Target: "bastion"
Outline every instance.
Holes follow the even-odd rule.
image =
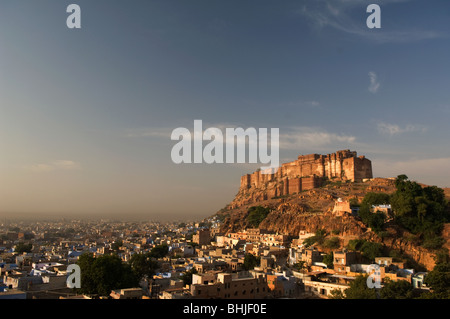
[[[325,179],[340,181],[345,181],[360,182],[364,180],[373,178],[371,161],[364,156],[358,156],[356,151],[342,150],[331,154],[325,155],[316,154],[302,155],[298,156],[297,160],[287,163],[282,164],[276,173],[272,174],[263,174],[259,171],[241,176],[240,188],[242,191],[261,188],[269,182],[277,181],[282,185],[276,195],[284,195],[291,194],[314,188],[320,187]]]

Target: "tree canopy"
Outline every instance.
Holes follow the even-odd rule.
[[[406,175],[399,175],[395,183],[397,190],[391,197],[391,202],[394,213],[396,223],[400,225],[418,237],[418,244],[430,249],[437,249],[442,246],[443,240],[440,235],[442,231],[443,223],[450,221],[449,212],[447,208],[448,204],[443,189],[436,186],[431,186],[423,187],[416,182],[410,181]]]
[[[396,281],[392,281],[388,279],[384,279],[383,287],[379,289],[369,288],[367,285],[368,274],[363,276],[358,276],[354,281],[350,282],[349,288],[348,288],[342,292],[337,290],[331,291],[331,299],[413,299],[420,296],[420,292],[415,291],[411,283],[403,280]]]
[[[393,281],[385,277],[383,286],[380,290],[380,299],[411,299],[415,298],[417,294],[415,292],[412,284],[408,282],[403,280]]]
[[[380,257],[384,255],[384,247],[382,244],[378,243],[371,242],[361,239],[357,239],[353,240],[350,240],[347,245],[348,250],[359,251],[361,252],[363,257],[367,258],[368,260],[373,261],[376,257]]]
[[[142,279],[140,278],[146,277],[151,278],[156,272],[160,265],[151,255],[152,254],[148,253],[143,254],[132,254],[130,261],[131,268],[137,278]]]
[[[248,209],[248,213],[247,220],[250,225],[251,226],[255,228],[258,227],[261,222],[266,218],[270,211],[269,208],[264,207],[260,206],[253,206]]]
[[[332,238],[327,238],[324,242],[323,246],[326,248],[331,249],[338,249],[340,246],[340,239],[337,237],[330,237]]]
[[[120,248],[121,247],[123,246],[123,242],[122,240],[118,240],[111,244],[111,249],[116,252],[118,252]]]
[[[152,249],[149,254],[149,256],[157,259],[165,257],[168,254],[169,250],[168,245],[164,244],[160,245],[158,245],[152,248]]]
[[[314,236],[309,237],[307,238],[303,241],[303,245],[306,247],[308,247],[316,243],[319,244],[323,244],[326,236],[326,231],[323,229],[317,229]]]
[[[377,299],[377,295],[375,289],[370,289],[367,284],[367,279],[368,275],[364,275],[366,276],[359,276],[354,279],[349,285],[350,287],[344,291],[344,298],[347,299]]]
[[[124,263],[116,254],[108,255],[103,255],[95,258],[92,253],[85,253],[80,256],[77,263],[80,267],[81,275],[81,292],[89,294],[94,294],[102,296],[108,296],[112,290],[126,288],[136,287],[138,284],[138,279],[128,263]]]
[[[257,257],[252,254],[248,253],[246,253],[244,258],[244,262],[243,267],[245,270],[249,270],[253,269],[260,264],[260,257]]]
[[[191,285],[192,283],[192,275],[198,273],[196,269],[197,268],[191,268],[191,269],[187,271],[182,275],[180,277],[181,280],[183,280],[183,284],[186,286],[187,285]]]
[[[32,244],[18,243],[15,247],[14,251],[20,254],[21,254],[25,252],[30,253],[32,249]]]
[[[372,205],[381,205],[390,203],[390,195],[385,193],[378,193],[370,192],[365,195],[360,206],[359,215],[364,223],[370,227],[376,232],[382,231],[384,226],[385,220],[386,219],[384,214],[380,212],[372,212]]]
[[[446,262],[442,262],[435,265],[432,271],[427,274],[424,280],[425,284],[431,288],[431,294],[427,297],[437,299],[450,299],[450,263]]]
[[[331,269],[332,269],[334,265],[333,261],[334,259],[334,255],[332,251],[330,254],[326,254],[323,258],[322,262],[327,265],[328,268]]]

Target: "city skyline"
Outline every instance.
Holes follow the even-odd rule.
[[[37,214],[62,217],[90,216],[159,219],[200,219],[212,215],[231,201],[238,190],[240,177],[255,170],[260,164],[174,164],[170,157],[173,144],[169,134],[177,127],[193,128],[194,119],[202,119],[205,127],[280,128],[280,163],[293,161],[301,154],[327,154],[344,149],[355,151],[372,161],[374,177],[394,177],[402,173],[424,184],[450,187],[450,157],[448,120],[450,115],[449,65],[450,5],[445,1],[420,1],[395,0],[373,1],[381,6],[382,29],[367,29],[367,1],[285,1],[281,4],[268,1],[132,1],[75,1],[81,7],[82,29],[67,29],[66,22],[68,1],[39,1],[3,2],[0,6],[0,94],[0,203],[0,217]]]

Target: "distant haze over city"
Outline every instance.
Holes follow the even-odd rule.
[[[122,220],[194,220],[210,216],[232,201],[239,189],[241,176],[255,171],[261,164],[175,164],[171,159],[171,132],[178,126],[193,130],[194,120],[202,119],[204,127],[280,128],[280,163],[291,162],[302,154],[328,154],[347,148],[372,160],[373,177],[394,177],[402,173],[423,184],[450,187],[450,142],[449,138],[450,96],[450,40],[449,2],[444,0],[418,1],[380,0],[382,27],[376,30],[366,28],[367,2],[338,0],[228,1],[75,1],[82,9],[82,29],[67,29],[67,1],[35,0],[1,2],[0,7],[0,148],[0,218],[108,218]]]

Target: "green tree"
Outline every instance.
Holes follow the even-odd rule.
[[[450,265],[447,261],[446,263],[442,263],[436,264],[432,271],[431,271],[426,275],[424,280],[425,284],[431,288],[431,298],[440,299],[450,299]]]
[[[159,267],[159,263],[151,257],[150,252],[145,254],[132,254],[130,261],[131,268],[136,276],[140,279],[144,277],[151,278]]]
[[[35,236],[35,235],[31,233],[25,233],[24,235],[24,239],[26,240],[30,240],[36,237]]]
[[[111,244],[111,248],[114,252],[118,252],[120,248],[121,247],[123,246],[123,242],[122,240],[118,240]]]
[[[348,285],[351,286],[344,291],[345,299],[377,299],[377,295],[375,289],[370,289],[367,285],[367,281],[368,275],[363,275],[365,276],[358,276]]]
[[[329,299],[345,299],[345,293],[343,292],[339,289],[334,289],[330,291],[330,294]]]
[[[88,294],[95,294],[103,296],[108,296],[112,290],[124,288],[136,287],[138,284],[138,279],[132,270],[130,265],[122,262],[122,260],[116,255],[104,255],[94,258],[92,254],[87,253],[80,256],[77,264],[80,266],[81,274],[81,291]]]
[[[392,281],[387,278],[384,280],[384,284],[380,291],[380,299],[412,299],[416,297],[412,284],[406,281],[402,280],[396,281]]]
[[[183,281],[184,286],[193,284],[192,283],[192,275],[198,273],[196,269],[197,268],[191,268],[191,269],[187,271],[182,275],[180,277]]]
[[[32,249],[32,244],[30,244],[18,243],[15,247],[14,251],[20,254],[24,253],[25,252],[30,253]]]
[[[347,249],[354,251],[360,251],[361,248],[365,241],[366,240],[355,239],[353,240],[349,240],[348,244],[347,245]]]
[[[306,247],[309,247],[314,244],[316,243],[316,237],[314,236],[312,236],[307,238],[303,241],[303,245]]]
[[[299,261],[296,263],[292,265],[294,266],[292,266],[295,270],[300,271],[307,268],[306,261]]]
[[[262,221],[266,218],[270,211],[269,208],[267,208],[260,206],[254,206],[249,208],[248,212],[247,221],[251,227],[257,228]]]
[[[257,257],[252,254],[248,253],[246,253],[244,259],[243,267],[245,270],[249,270],[253,269],[260,264],[260,257]]]
[[[377,257],[383,256],[384,254],[384,247],[382,244],[378,243],[371,242],[364,240],[354,239],[356,240],[350,240],[347,245],[347,249],[354,251],[360,251],[365,258],[372,261]]]
[[[363,256],[372,261],[377,257],[379,257],[383,256],[384,252],[383,251],[383,245],[379,243],[369,242],[370,241],[365,241],[361,247],[361,251]]]
[[[423,236],[425,237],[424,238],[422,246],[425,248],[430,249],[437,249],[441,248],[445,241],[442,237],[438,235],[427,234]]]
[[[377,233],[379,233],[384,230],[384,226],[386,218],[385,214],[381,212],[377,211],[378,212],[373,213],[370,218],[368,224],[371,229]]]
[[[322,262],[327,265],[328,269],[332,269],[334,266],[333,262],[334,258],[334,255],[332,251],[330,254],[326,254],[323,258]]]
[[[308,247],[316,243],[320,245],[321,243],[322,245],[325,239],[326,233],[327,232],[323,229],[317,229],[314,236],[309,237],[307,238],[303,241],[303,245],[306,247]]]
[[[391,198],[391,202],[394,213],[396,223],[414,234],[418,240],[417,244],[423,245],[425,248],[434,249],[440,248],[444,242],[440,236],[444,223],[450,220],[448,205],[443,189],[433,186],[423,187],[415,182],[409,181],[406,175],[399,175],[395,181],[397,189]]]
[[[332,237],[325,240],[323,245],[325,248],[332,249],[338,249],[340,246],[340,239],[337,237]]]
[[[383,230],[383,226],[385,222],[385,217],[383,213],[379,212],[372,212],[372,206],[375,205],[390,204],[390,196],[385,193],[380,193],[370,192],[365,195],[360,206],[359,215],[364,223],[374,230],[375,232],[379,232]]]
[[[361,205],[378,205],[389,204],[390,202],[390,195],[386,193],[382,193],[370,192],[365,195],[363,200],[362,201]]]
[[[160,245],[158,245],[152,248],[152,249],[149,254],[150,254],[150,258],[151,257],[158,259],[165,257],[168,253],[169,252],[169,248],[168,245],[164,244]]]

